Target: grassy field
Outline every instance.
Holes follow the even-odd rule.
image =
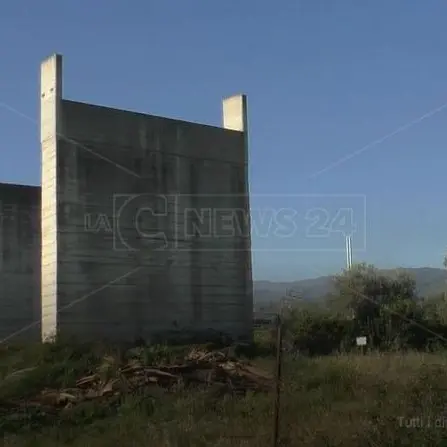
[[[140,392],[136,395],[128,394],[112,405],[99,402],[86,402],[56,415],[24,414],[20,418],[5,409],[5,402],[19,398],[26,399],[45,387],[62,388],[72,386],[76,380],[101,361],[106,350],[102,347],[78,347],[54,346],[0,349],[0,438],[5,446],[59,447],[63,446],[94,447],[119,445],[130,446],[272,446],[271,437],[273,417],[273,395],[268,393],[250,394],[240,397],[227,395],[218,398],[207,389],[187,389],[181,386],[170,392]],[[280,433],[283,446],[447,446],[447,415],[446,395],[447,387],[447,357],[442,354],[394,353],[390,354],[348,355],[309,359],[284,359]],[[173,355],[172,349],[151,350],[145,357],[147,362]],[[267,357],[253,359],[252,363],[266,370],[274,371],[274,358]],[[120,355],[108,349],[108,355]],[[19,370],[23,372],[15,375],[11,373]]]

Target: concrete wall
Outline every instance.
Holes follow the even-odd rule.
[[[13,342],[27,340],[38,340],[40,333],[40,199],[40,188],[36,187],[7,184],[0,184],[0,341]]]
[[[246,106],[245,96],[237,96],[224,102],[224,128],[208,126],[70,101],[62,99],[62,57],[54,56],[42,64],[41,101],[42,183],[42,334],[44,338],[56,332],[86,339],[105,339],[127,340],[175,331],[192,332],[212,329],[228,333],[235,338],[251,338],[252,300],[250,229],[248,216]],[[207,213],[214,217],[205,223]]]

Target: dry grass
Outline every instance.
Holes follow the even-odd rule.
[[[285,359],[280,429],[282,445],[295,446],[438,446],[447,445],[447,418],[445,397],[447,389],[447,357],[442,354],[392,354],[346,355],[313,359]],[[268,394],[250,394],[244,397],[226,397],[218,399],[205,389],[192,391],[180,387],[176,392],[159,395],[145,394],[126,396],[114,409],[95,403],[82,405],[64,416],[49,420],[32,414],[27,422],[18,424],[4,416],[0,417],[0,432],[4,439],[3,446],[57,447],[66,446],[78,447],[122,445],[127,446],[271,446],[273,396]],[[43,386],[67,386],[84,371],[97,362],[105,348],[80,347],[66,347],[36,349],[31,347],[10,352],[0,351],[0,377],[4,378],[15,370],[35,366],[15,378],[0,383],[0,400],[30,394]],[[260,366],[273,370],[274,362],[272,358],[261,358],[254,361]],[[152,350],[147,355],[148,360],[161,352]],[[166,349],[163,355],[170,355]]]

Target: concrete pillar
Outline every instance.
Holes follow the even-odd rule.
[[[41,299],[42,339],[46,340],[56,334],[57,320],[57,273],[58,251],[57,224],[57,164],[58,144],[62,133],[60,116],[62,104],[62,56],[56,54],[42,62],[40,76],[40,123],[42,192],[41,205]]]
[[[223,99],[223,127],[226,129],[243,132],[244,136],[244,157],[245,163],[244,170],[245,174],[244,185],[245,187],[243,192],[244,196],[243,205],[247,217],[250,216],[250,202],[249,179],[249,160],[248,137],[248,121],[247,98],[245,94],[240,94]],[[245,265],[244,279],[246,294],[246,306],[244,310],[244,319],[246,319],[246,327],[251,327],[253,318],[253,290],[252,267],[251,240],[251,228],[250,219],[248,218],[246,220],[248,226],[247,233],[249,235],[244,241]],[[250,338],[253,336],[250,333]]]
[[[246,95],[240,94],[241,95],[236,95],[223,99],[223,127],[230,130],[235,130],[247,133],[248,129],[247,116],[247,100]]]

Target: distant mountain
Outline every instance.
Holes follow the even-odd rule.
[[[304,299],[312,300],[320,298],[329,293],[334,292],[333,281],[333,276],[325,276],[321,277],[290,282],[254,281],[254,295],[255,307],[259,307],[270,302],[278,300],[285,295],[287,290],[291,289],[298,294]],[[412,268],[400,269],[409,273],[415,278],[419,294],[422,296],[431,296],[443,292],[447,287],[447,272],[442,269],[424,267],[420,268]],[[391,274],[398,269],[382,271],[386,274]]]

